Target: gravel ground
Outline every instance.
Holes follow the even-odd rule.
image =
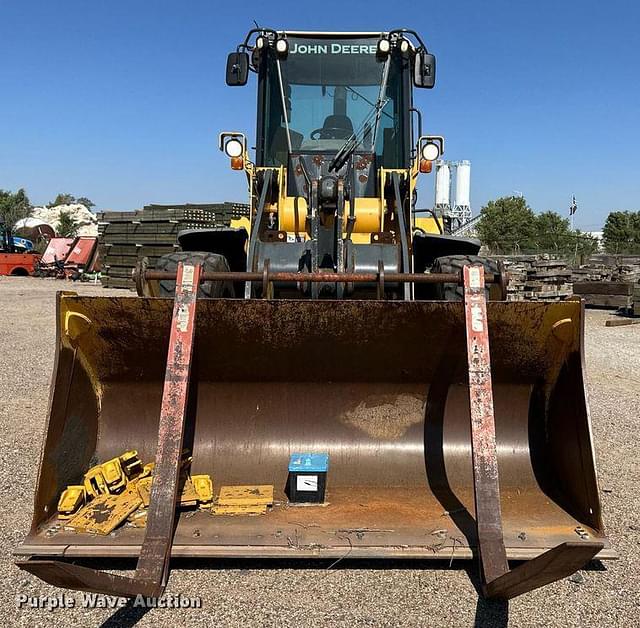
[[[0,277],[0,476],[3,498],[0,508],[0,576],[5,594],[0,599],[0,615],[9,626],[102,625],[106,626],[199,625],[245,626],[254,625],[295,626],[307,624],[338,626],[628,626],[640,624],[640,502],[638,492],[638,461],[640,402],[640,326],[605,328],[604,321],[612,315],[601,311],[588,311],[586,340],[590,400],[605,521],[608,533],[622,559],[582,571],[583,582],[564,580],[504,604],[479,601],[472,582],[473,565],[462,562],[449,571],[433,561],[415,570],[416,563],[385,563],[384,567],[344,561],[331,571],[318,568],[318,563],[276,564],[274,568],[256,569],[256,563],[222,563],[207,571],[180,564],[172,573],[167,593],[202,597],[202,608],[186,610],[94,609],[17,609],[17,595],[58,595],[62,593],[13,567],[11,553],[29,528],[39,453],[43,434],[54,348],[54,297],[56,289],[75,289],[84,294],[124,294],[85,284],[71,287],[58,281]],[[80,606],[81,594],[68,593]]]

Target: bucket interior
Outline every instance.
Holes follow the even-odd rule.
[[[195,345],[185,446],[193,451],[192,472],[212,474],[215,494],[223,484],[273,484],[279,506],[261,517],[216,517],[204,512],[179,517],[174,552],[185,555],[273,555],[294,551],[315,555],[354,547],[370,557],[408,553],[425,557],[475,546],[470,427],[463,305],[441,302],[202,300],[197,305]],[[567,540],[577,540],[575,528],[582,525],[596,539],[603,535],[582,369],[582,309],[578,301],[547,304],[489,302],[488,312],[501,497],[505,542],[510,558],[526,557]],[[59,296],[59,344],[49,425],[36,497],[34,520],[29,543],[76,555],[125,555],[141,543],[144,531],[125,527],[104,538],[65,532],[45,534],[59,495],[66,485],[79,482],[90,465],[136,448],[145,463],[154,459],[173,301],[160,299]],[[294,452],[329,453],[325,506],[287,506],[285,494],[289,456]]]

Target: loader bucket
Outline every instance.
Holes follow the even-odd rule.
[[[214,516],[206,510],[179,514],[171,555],[187,557],[265,557],[470,558],[476,549],[464,304],[441,302],[204,300],[198,302],[185,446],[193,450],[192,474],[212,474],[215,494],[223,484],[273,484],[277,504],[264,516]],[[501,505],[507,558],[528,560],[557,545],[587,538],[605,543],[599,558],[615,557],[604,537],[583,372],[583,306],[578,300],[547,304],[490,302],[488,308]],[[136,448],[145,462],[154,460],[172,310],[171,299],[84,297],[61,293],[58,297],[58,339],[48,425],[37,486],[32,528],[18,554],[41,557],[137,557],[145,530],[124,525],[107,537],[71,532],[56,524],[56,502],[67,485],[79,483],[90,466]],[[326,504],[315,506],[288,505],[285,493],[291,452],[329,453]]]

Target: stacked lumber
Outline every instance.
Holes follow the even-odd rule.
[[[134,288],[132,272],[138,261],[144,257],[148,257],[150,265],[154,266],[161,256],[178,250],[177,237],[179,232],[188,229],[203,229],[230,225],[231,220],[249,215],[249,208],[247,204],[225,202],[216,204],[148,205],[141,210],[122,212],[108,211],[98,215],[100,253],[103,264],[102,283],[104,287],[121,288]]]
[[[531,268],[531,264],[539,258],[534,255],[516,255],[512,256],[499,256],[496,258],[502,261],[509,277],[507,292],[507,301],[520,301],[524,300],[525,285],[527,281],[528,272]]]
[[[532,301],[558,301],[572,295],[571,277],[572,273],[565,260],[543,258],[533,262],[527,272],[527,277],[524,287],[524,299]]]
[[[580,282],[574,283],[573,288],[574,294],[578,295],[585,300],[586,305],[598,307],[605,307],[629,309],[633,308],[634,294],[634,284],[625,282],[615,281],[599,281],[594,282]]]
[[[627,282],[636,283],[640,282],[640,256],[620,256],[617,262],[617,265],[612,277],[613,280]]]
[[[612,266],[596,261],[589,261],[586,263],[572,268],[572,282],[610,281],[614,270]]]

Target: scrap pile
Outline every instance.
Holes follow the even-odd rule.
[[[136,450],[130,450],[117,457],[92,467],[84,476],[82,485],[69,485],[60,496],[58,504],[58,518],[66,530],[103,535],[108,535],[124,523],[136,527],[145,527],[147,522],[147,510],[150,503],[153,478],[154,463],[143,464]],[[178,509],[199,509],[215,515],[264,515],[274,502],[273,485],[241,486],[221,486],[218,498],[214,500],[213,482],[210,475],[202,474],[195,475],[190,473],[191,457],[184,450],[181,465],[180,493],[178,499]]]
[[[134,289],[132,272],[140,258],[147,257],[152,268],[162,255],[173,253],[178,249],[177,236],[180,231],[188,229],[201,229],[225,226],[229,226],[232,220],[248,216],[249,208],[246,204],[225,202],[216,204],[154,205],[145,206],[142,210],[126,212],[106,211],[99,215],[99,229],[100,247],[103,263],[102,282],[105,287]]]
[[[64,522],[65,529],[103,535],[107,535],[126,521],[137,527],[145,527],[153,477],[154,462],[143,465],[136,450],[130,450],[117,457],[92,467],[84,476],[83,485],[71,485],[64,490],[58,502],[58,518]],[[213,483],[209,475],[190,475],[189,470],[191,459],[184,451],[182,461],[181,492],[179,498],[179,507],[191,507],[210,508],[213,500]]]
[[[100,260],[98,252],[97,238],[92,236],[79,236],[74,238],[54,237],[50,239],[34,274],[41,277],[54,277],[62,279],[69,278],[74,280],[81,279],[85,280],[100,272]]]

